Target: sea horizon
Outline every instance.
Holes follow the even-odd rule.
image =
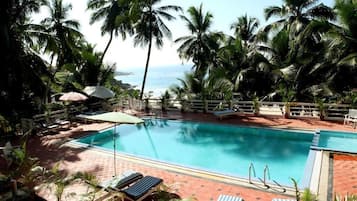
[[[180,84],[178,78],[183,79],[185,72],[190,72],[192,68],[192,64],[180,64],[178,65],[154,66],[149,66],[147,74],[147,77],[144,91],[144,95],[147,95],[152,90],[152,97],[160,97],[167,90],[172,86],[176,84]],[[141,90],[143,77],[144,75],[145,67],[135,67],[128,69],[117,69],[115,78],[125,83],[129,84],[135,88]]]

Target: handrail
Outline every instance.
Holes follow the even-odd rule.
[[[266,181],[266,177],[268,173],[268,177],[270,180],[270,172],[267,164],[264,169],[264,173],[263,182],[265,186],[267,186]]]
[[[256,177],[256,174],[255,169],[253,163],[250,163],[249,170],[249,183],[252,183],[251,178],[251,171],[253,170],[254,177]]]
[[[292,102],[290,106],[291,115],[297,118],[301,117],[318,118],[320,117],[320,113],[319,106],[315,103],[296,102]],[[192,111],[202,111],[207,107],[208,112],[213,112],[217,106],[222,103],[222,100],[207,100],[204,102],[201,100],[194,99],[190,100],[185,100],[185,110]],[[333,120],[343,120],[345,115],[348,111],[348,109],[352,106],[344,104],[335,104],[325,103],[326,119]],[[285,104],[284,102],[278,102],[260,101],[260,114],[265,115],[275,115],[280,116],[282,115],[281,110]],[[227,101],[223,101],[223,108],[229,108],[230,104],[234,104],[239,105],[242,110],[246,113],[252,113],[254,107],[252,101],[239,101],[234,99],[229,102]],[[157,109],[161,108],[161,100],[159,99],[150,98],[148,104],[153,108]],[[183,107],[182,102],[177,99],[170,99],[167,101],[176,106],[173,108],[178,110]]]
[[[286,188],[284,188],[281,184],[274,180],[273,181],[274,183],[281,188],[282,188],[282,193],[285,193],[286,192]]]

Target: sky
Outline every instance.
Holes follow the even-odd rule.
[[[162,0],[161,5],[177,5],[182,7],[184,12],[178,14],[183,14],[187,16],[187,9],[191,6],[198,7],[202,2],[204,12],[208,11],[213,14],[213,22],[212,31],[222,31],[227,34],[233,33],[230,29],[230,25],[237,20],[237,18],[246,14],[249,16],[258,18],[261,25],[267,24],[264,18],[263,9],[275,5],[279,6],[283,4],[283,0]],[[127,71],[132,68],[144,68],[147,54],[147,48],[134,47],[132,38],[127,37],[124,42],[120,36],[114,39],[103,61],[109,64],[116,63],[117,71]],[[178,57],[177,49],[179,45],[172,42],[181,36],[185,36],[190,34],[187,30],[183,21],[175,14],[178,19],[166,23],[172,33],[172,40],[165,40],[163,48],[159,50],[153,46],[150,61],[150,67],[173,66],[190,63],[188,61],[182,60]],[[87,41],[96,45],[96,51],[103,51],[108,41],[108,34],[102,36],[100,30],[101,22],[90,25],[89,20],[91,11],[86,10],[87,0],[64,0],[65,3],[72,3],[72,9],[68,18],[78,20],[81,25],[80,30],[84,35]],[[40,14],[34,16],[35,22],[44,18],[47,14],[46,9],[41,9]],[[334,0],[322,0],[321,2],[332,7],[334,4]]]

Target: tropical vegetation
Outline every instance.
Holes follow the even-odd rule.
[[[331,8],[316,0],[310,0],[296,1],[284,0],[283,5],[272,6],[265,9],[265,16],[267,20],[274,17],[275,21],[261,28],[257,19],[246,15],[239,17],[232,23],[231,28],[234,32],[233,36],[211,31],[210,26],[213,22],[213,16],[208,12],[203,11],[203,6],[189,8],[186,16],[181,16],[192,35],[178,38],[176,42],[180,45],[177,51],[182,58],[192,60],[194,72],[183,80],[181,85],[173,86],[172,92],[181,97],[191,93],[197,98],[207,99],[207,93],[211,99],[230,99],[233,94],[244,100],[252,100],[256,98],[260,100],[315,102],[320,99],[328,102],[353,103],[356,95],[352,88],[357,87],[356,72],[356,50],[350,49],[355,43],[354,24],[357,20],[356,11],[357,2],[350,0],[337,0],[335,8]]]
[[[353,0],[336,0],[335,5],[332,9],[317,0],[284,0],[282,5],[274,5],[265,9],[265,17],[274,21],[264,26],[255,18],[245,14],[232,20],[231,28],[233,36],[219,31],[212,31],[214,17],[209,11],[205,11],[203,4],[191,7],[178,17],[185,23],[190,35],[180,37],[174,40],[178,45],[177,53],[182,59],[193,62],[192,70],[170,91],[178,98],[185,99],[194,98],[203,100],[212,99],[229,100],[237,97],[247,100],[259,100],[319,102],[357,103],[356,86],[357,60],[356,43],[357,3]],[[89,85],[103,85],[115,91],[118,96],[131,94],[143,98],[152,45],[156,44],[158,48],[162,47],[165,37],[171,38],[171,32],[166,23],[177,18],[173,14],[183,10],[177,5],[165,5],[159,0],[140,1],[136,0],[89,0],[86,8],[91,14],[90,23],[100,23],[102,35],[109,36],[103,51],[98,51],[95,44],[89,43],[80,31],[80,23],[68,17],[72,7],[61,0],[30,0],[14,1],[6,0],[1,2],[0,40],[3,54],[1,54],[2,66],[0,74],[0,104],[10,107],[1,107],[0,112],[2,118],[1,131],[10,130],[19,119],[43,111],[51,96],[59,92],[78,91]],[[128,92],[128,88],[115,78],[115,64],[105,63],[105,57],[113,41],[118,35],[124,40],[132,36],[134,46],[139,45],[148,49],[143,81],[141,94]],[[36,25],[31,19],[42,7],[48,10],[48,14]]]
[[[275,19],[272,23],[262,26],[258,20],[245,14],[232,20],[233,36],[219,31],[212,31],[214,16],[201,5],[191,7],[178,17],[185,23],[190,35],[180,37],[174,40],[179,45],[177,52],[182,59],[193,62],[193,70],[185,74],[179,85],[173,86],[171,91],[185,105],[185,99],[197,98],[205,101],[209,99],[230,100],[238,95],[240,99],[254,100],[258,109],[259,100],[271,100],[288,102],[295,101],[317,102],[323,110],[324,102],[357,104],[357,0],[335,0],[335,6],[331,8],[316,0],[282,0],[283,4],[267,7],[264,12],[266,19]],[[96,50],[96,45],[87,41],[84,34],[80,30],[80,22],[69,18],[72,6],[61,0],[1,0],[0,5],[0,62],[0,138],[5,133],[14,134],[21,119],[45,111],[53,95],[61,92],[80,91],[87,85],[103,85],[115,91],[117,96],[128,95],[143,98],[153,43],[159,48],[163,46],[164,38],[171,38],[171,32],[166,22],[176,19],[174,13],[183,11],[180,7],[175,5],[162,5],[160,0],[88,0],[87,9],[91,14],[90,24],[101,23],[101,35],[110,35],[103,51]],[[107,64],[105,57],[114,39],[119,36],[125,40],[129,35],[134,38],[134,46],[139,45],[147,48],[143,82],[140,94],[136,91],[130,91],[127,86],[115,79],[116,64]],[[33,189],[34,182],[39,181],[41,175],[31,175],[38,162],[26,159],[25,146],[22,150],[14,150],[8,158],[11,162],[6,175],[0,175],[0,186],[10,189],[12,179],[20,182]],[[41,8],[48,9],[48,14],[38,23],[34,23],[32,18]],[[167,107],[167,100],[171,94],[165,93],[162,98],[163,110]],[[58,179],[55,183],[63,190],[63,184],[59,177],[51,177]],[[30,196],[34,196],[32,189],[24,188],[25,192],[29,190]],[[78,175],[72,179],[88,176],[89,175]]]

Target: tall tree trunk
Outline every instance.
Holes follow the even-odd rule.
[[[146,63],[144,75],[143,80],[140,96],[140,100],[142,100],[145,86],[146,81],[147,73],[148,70],[150,57],[151,53],[152,40],[152,36],[150,33],[150,42],[149,40],[148,50]]]
[[[147,74],[149,63],[151,53],[152,39],[152,34],[153,36],[152,29],[152,24],[151,17],[150,15],[149,22],[149,41],[147,57],[145,69],[143,80],[142,87],[140,95],[140,100],[142,100],[144,92],[145,85],[146,81]],[[152,13],[152,1],[150,1],[149,12],[151,16]]]
[[[100,61],[99,65],[103,65],[102,64],[104,57],[108,50],[113,38],[114,29],[112,29],[110,33],[110,37],[108,42],[100,59]]]

